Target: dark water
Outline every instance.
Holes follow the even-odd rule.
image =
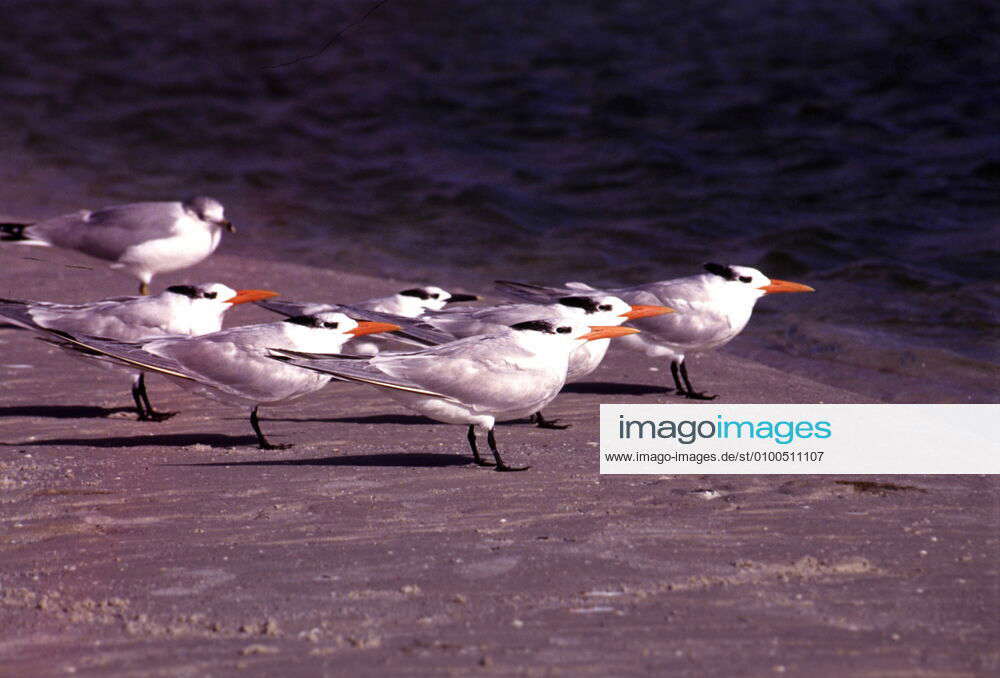
[[[1000,243],[1000,11],[994,2],[815,1],[571,2],[385,2],[317,58],[271,67],[314,52],[377,4],[373,2],[157,2],[118,0],[72,3],[7,0],[0,7],[7,32],[0,46],[0,147],[4,155],[0,211],[36,217],[80,206],[208,193],[221,199],[243,231],[225,247],[332,267],[476,286],[498,277],[544,281],[638,282],[691,274],[707,259],[757,266],[769,275],[810,283],[818,294],[763,300],[746,334],[727,349],[893,400],[996,400],[998,377],[998,254]]]

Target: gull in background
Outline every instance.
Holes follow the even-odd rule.
[[[519,323],[490,334],[473,336],[410,353],[381,355],[369,358],[318,355],[310,352],[275,350],[275,359],[338,378],[384,388],[407,407],[437,421],[468,426],[467,437],[476,465],[494,466],[479,456],[475,433],[476,426],[485,430],[497,471],[521,471],[529,467],[509,467],[502,459],[496,445],[494,430],[495,422],[520,418],[538,411],[555,398],[565,383],[570,354],[584,342],[638,333],[637,329],[617,326],[590,326],[578,320],[555,323],[544,320],[534,320]]]
[[[705,394],[695,390],[689,378],[685,361],[685,355],[720,347],[735,338],[746,326],[758,299],[768,294],[815,291],[807,285],[769,278],[757,269],[741,266],[707,263],[703,274],[629,287],[598,289],[582,283],[568,283],[563,287],[548,287],[508,281],[497,281],[497,285],[511,296],[536,302],[588,291],[612,294],[634,304],[662,304],[674,309],[675,313],[629,321],[643,332],[625,338],[620,342],[625,347],[642,352],[651,357],[669,358],[676,394],[692,399],[713,399],[718,396]]]
[[[349,338],[366,334],[400,329],[397,324],[357,321],[340,312],[321,312],[311,315],[297,316],[273,323],[241,326],[194,337],[166,337],[138,343],[127,343],[65,333],[52,343],[86,354],[103,356],[127,367],[163,374],[183,387],[207,398],[230,405],[252,407],[250,421],[260,449],[284,449],[291,446],[270,444],[259,426],[258,410],[261,405],[273,405],[291,401],[319,390],[330,381],[332,377],[290,365],[278,363],[269,358],[271,348],[316,352],[337,352]]]
[[[111,262],[111,267],[124,270],[140,281],[139,295],[147,295],[153,275],[193,266],[208,257],[218,246],[223,230],[235,232],[233,225],[224,218],[224,209],[220,202],[210,197],[200,196],[180,202],[142,202],[104,208],[96,211],[83,210],[34,223],[0,223],[0,240],[28,245],[51,246],[74,250]]]
[[[530,320],[544,320],[554,323],[578,320],[592,325],[613,326],[637,319],[671,313],[673,309],[660,305],[630,305],[620,298],[612,295],[579,293],[554,299],[551,303],[527,303],[505,304],[481,308],[456,308],[425,312],[420,319],[459,338],[495,332],[502,328]],[[611,339],[600,339],[581,343],[571,352],[565,383],[577,381],[597,370],[606,353]],[[567,429],[569,424],[558,424],[556,420],[548,420],[539,411],[531,415],[531,421],[542,428]]]
[[[8,299],[0,299],[0,316],[18,326],[47,335],[55,331],[78,335],[88,335],[128,342],[136,342],[166,335],[200,335],[221,330],[224,313],[236,305],[277,296],[276,292],[252,289],[238,291],[220,283],[207,283],[196,285],[175,285],[154,296],[122,297],[80,304],[66,304]],[[150,402],[145,385],[145,373],[140,370],[133,375],[132,395],[140,421],[163,421],[176,413],[156,412]]]

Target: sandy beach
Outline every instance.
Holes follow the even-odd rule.
[[[596,409],[600,403],[670,402],[665,373],[629,354],[614,352],[590,381],[569,387],[545,412],[573,425],[566,431],[539,430],[522,421],[498,426],[498,439],[508,461],[533,465],[525,474],[497,474],[472,466],[462,430],[414,416],[374,388],[340,384],[290,406],[262,410],[262,425],[273,442],[295,443],[288,451],[258,451],[244,412],[204,401],[154,376],[149,389],[155,407],[180,413],[164,423],[138,423],[129,409],[128,376],[70,359],[21,330],[1,326],[3,399],[0,403],[0,650],[3,675],[199,676],[435,673],[449,675],[834,675],[978,676],[998,670],[996,600],[998,482],[995,477],[941,476],[599,476]],[[232,286],[275,289],[290,299],[355,299],[392,291],[406,283],[220,253],[194,269],[156,279],[155,287],[213,278]],[[50,249],[21,248],[3,255],[0,296],[69,302],[133,293],[133,282],[88,259]],[[699,384],[728,402],[872,402],[869,398],[722,353],[699,357]],[[270,320],[261,308],[235,308],[226,325]]]

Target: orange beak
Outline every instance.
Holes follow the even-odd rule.
[[[267,290],[261,290],[250,289],[246,290],[238,290],[237,295],[225,301],[224,303],[237,304],[259,301],[271,298],[280,295],[276,292]]]
[[[350,335],[359,336],[375,333],[396,331],[402,329],[400,326],[394,324],[382,322],[362,321],[357,321],[359,326],[345,333]]]
[[[771,279],[770,284],[759,288],[765,291],[766,294],[800,292],[810,292],[815,291],[813,288],[803,284],[775,279]]]
[[[619,316],[633,320],[641,318],[650,317],[664,314],[673,313],[674,309],[665,306],[645,305],[632,305],[631,310]]]
[[[590,326],[591,332],[576,338],[589,341],[600,339],[619,337],[640,332],[639,330],[631,327],[613,326]]]

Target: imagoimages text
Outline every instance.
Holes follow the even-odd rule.
[[[724,420],[721,414],[712,419],[690,420],[630,420],[619,414],[618,437],[623,440],[640,439],[655,439],[674,440],[682,444],[691,444],[700,439],[732,440],[737,439],[757,439],[773,441],[784,446],[797,440],[831,438],[832,428],[829,421]]]

